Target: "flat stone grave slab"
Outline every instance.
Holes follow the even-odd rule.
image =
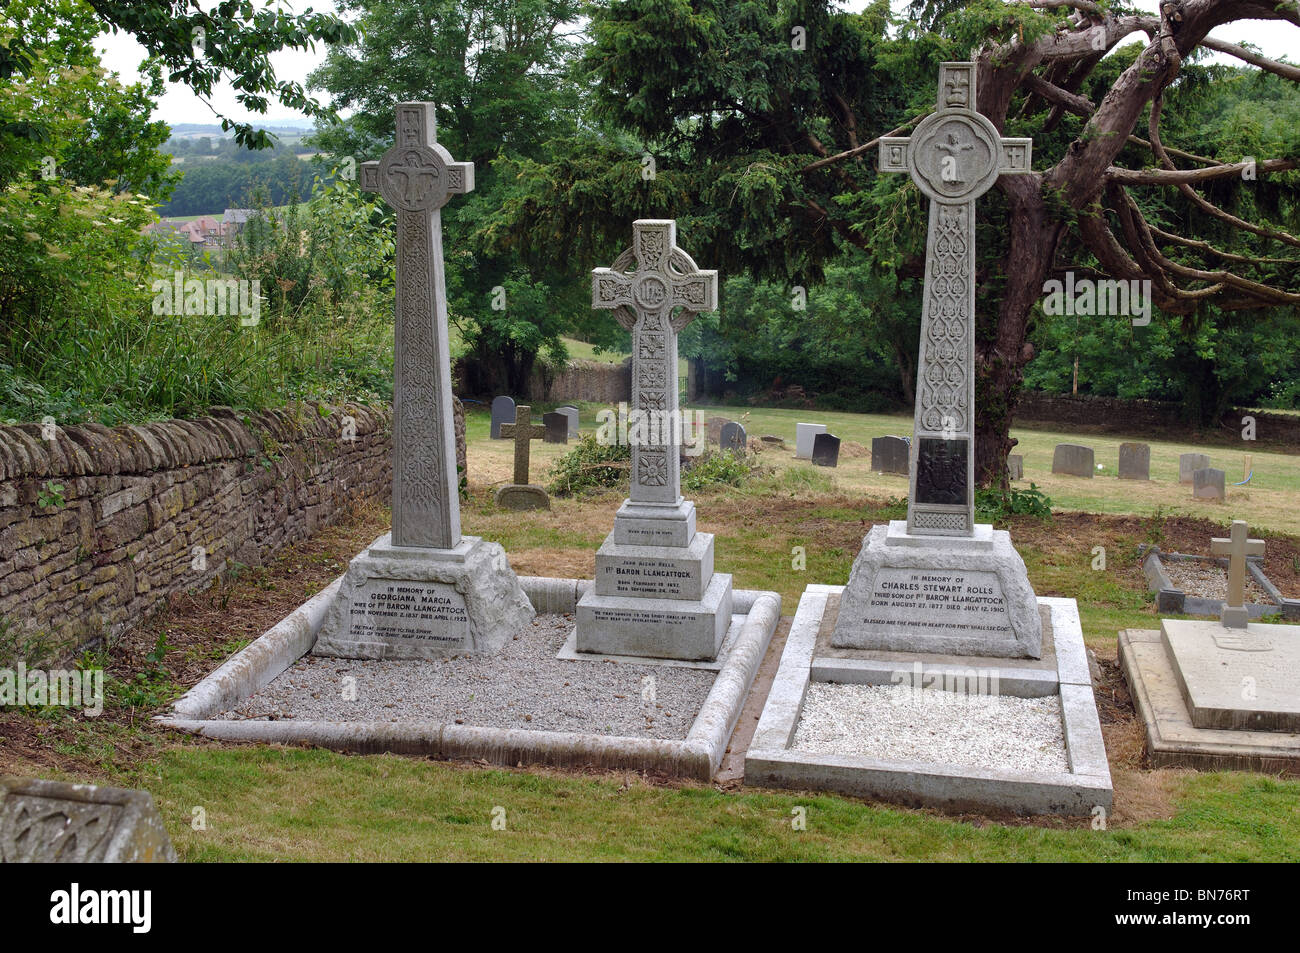
[[[1208,724],[1250,723],[1249,715],[1263,715],[1260,724],[1292,724],[1300,686],[1296,679],[1295,659],[1300,633],[1294,626],[1272,626],[1251,622],[1247,631],[1259,629],[1272,648],[1265,651],[1236,651],[1231,662],[1217,664],[1229,653],[1204,641],[1205,636],[1185,638],[1187,632],[1175,632],[1176,656],[1164,630],[1122,630],[1118,641],[1120,668],[1129,686],[1146,738],[1148,760],[1153,767],[1195,768],[1202,770],[1244,770],[1276,775],[1300,776],[1300,733],[1293,731],[1202,726]],[[1223,627],[1213,622],[1188,622],[1183,625]],[[1188,677],[1195,702],[1189,702]],[[1268,659],[1281,648],[1282,657]]]
[[[835,648],[830,642],[844,586],[811,585],[805,590],[789,632],[779,668],[745,760],[745,785],[820,790],[943,810],[1093,816],[1112,807],[1113,791],[1075,601],[1070,599],[1039,598],[1045,621],[1041,659],[1013,659]]]
[[[1161,634],[1195,727],[1300,732],[1300,631],[1286,626],[1250,622],[1245,629],[1229,629],[1218,622],[1164,619],[1161,624]]]
[[[592,584],[585,580],[520,577],[520,583],[538,613],[497,655],[410,661],[320,659],[308,654],[338,580],[188,691],[159,722],[174,729],[215,739],[313,745],[353,753],[389,752],[428,757],[486,760],[500,765],[536,764],[659,772],[708,780],[717,771],[747,694],[781,614],[778,594],[737,589],[723,649],[713,664],[670,663],[648,658],[621,660],[563,654],[565,644],[572,644],[577,602]]]
[[[1179,482],[1183,484],[1193,484],[1194,473],[1198,470],[1210,467],[1210,459],[1208,455],[1200,453],[1186,453],[1179,456]]]
[[[1143,443],[1125,442],[1120,445],[1118,455],[1118,479],[1149,480],[1150,454],[1150,445]]]
[[[542,419],[545,430],[544,443],[550,443],[567,444],[570,434],[570,422],[567,415],[557,412],[544,413]]]
[[[1219,617],[1225,604],[1228,578],[1228,559],[1217,557],[1163,552],[1156,548],[1144,549],[1143,570],[1150,591],[1156,593],[1156,610],[1160,613]],[[1261,562],[1255,558],[1246,558],[1245,609],[1252,619],[1280,613],[1287,619],[1300,619],[1300,600],[1284,597],[1264,572]]]
[[[813,442],[816,435],[827,431],[827,425],[801,422],[796,424],[796,445],[795,458],[800,459],[811,459],[813,448]]]
[[[1053,474],[1062,474],[1092,478],[1094,474],[1095,462],[1093,449],[1087,446],[1072,444],[1058,444],[1055,448],[1053,457],[1052,470]]]
[[[176,856],[155,803],[147,791],[43,780],[0,777],[0,863],[105,863],[176,862]]]

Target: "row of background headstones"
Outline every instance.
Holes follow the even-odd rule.
[[[1205,499],[1225,499],[1226,471],[1210,467],[1210,457],[1202,453],[1186,453],[1179,456],[1179,484],[1193,484],[1193,497]],[[1058,444],[1054,449],[1052,473],[1092,478],[1095,470],[1095,456],[1092,447],[1073,444]],[[1118,479],[1150,480],[1150,446],[1143,443],[1122,443],[1119,448]]]
[[[554,412],[543,415],[542,421],[547,430],[545,442],[552,443],[564,443],[580,434],[579,413],[577,408],[565,405],[557,408]],[[498,396],[492,400],[491,410],[490,439],[503,439],[500,434],[501,424],[514,423],[516,416],[516,403],[510,396]]]

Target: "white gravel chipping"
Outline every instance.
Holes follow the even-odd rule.
[[[1036,772],[1066,772],[1070,769],[1064,740],[1059,696],[1029,698],[969,694],[938,690],[915,691],[907,685],[868,686],[815,683],[809,684],[805,704],[791,748],[809,753],[855,755]]]
[[[496,656],[481,658],[461,657],[433,660],[351,660],[305,656],[236,709],[218,716],[227,720],[298,720],[342,722],[445,722],[473,726],[590,733],[670,740],[684,740],[718,674],[708,670],[602,661],[561,661],[554,658],[575,625],[572,615],[540,615]],[[355,678],[355,700],[348,700],[350,684],[346,678]]]

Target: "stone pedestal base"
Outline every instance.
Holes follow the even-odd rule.
[[[535,616],[532,606],[524,594],[500,544],[465,536],[458,547],[446,550],[391,545],[391,534],[386,534],[351,561],[336,598],[327,611],[311,655],[363,659],[408,659],[495,653]]]
[[[1014,658],[1039,658],[1041,653],[1042,630],[1035,597],[1024,566],[1006,531],[995,531],[987,524],[976,524],[972,537],[910,536],[903,521],[893,521],[887,526],[873,526],[852,569],[831,642],[834,647]]]
[[[598,595],[593,586],[577,604],[576,648],[580,652],[604,655],[617,655],[693,661],[716,659],[732,616],[732,578],[730,574],[714,573],[701,600],[688,600]]]
[[[614,529],[598,550],[594,585],[578,603],[575,643],[578,653],[631,656],[692,661],[711,661],[716,658],[730,623],[732,611],[731,575],[714,573],[714,535],[696,532],[695,504],[680,499],[674,504],[635,503],[626,499],[616,516]]]

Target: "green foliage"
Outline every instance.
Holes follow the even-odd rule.
[[[1006,492],[994,487],[977,489],[975,497],[975,506],[977,517],[992,522],[1002,521],[1013,515],[1026,515],[1049,521],[1052,519],[1052,501],[1032,481],[1028,490],[1013,488]]]
[[[588,492],[596,492],[627,484],[632,449],[628,444],[602,443],[594,433],[585,433],[575,447],[556,460],[552,467],[549,492],[558,496],[570,496]]]
[[[14,669],[20,662],[29,667],[39,667],[52,661],[57,651],[56,641],[47,631],[24,626],[4,615],[0,615],[0,669]]]
[[[63,484],[52,481],[45,481],[37,498],[37,505],[41,508],[60,508],[67,502],[64,494],[66,488]]]
[[[689,457],[681,478],[682,487],[687,490],[696,491],[712,486],[722,485],[735,487],[741,485],[753,473],[753,467],[747,454],[731,450],[709,450],[699,456]]]

